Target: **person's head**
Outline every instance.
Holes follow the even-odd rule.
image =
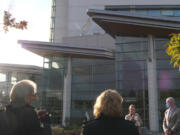
[[[13,102],[25,102],[29,104],[29,105],[33,105],[32,104],[36,99],[37,87],[36,83],[30,80],[24,80],[20,81],[13,85],[13,86],[10,92],[10,101]]]
[[[173,97],[170,97],[166,98],[166,107],[168,108],[176,106],[175,105],[175,101]]]
[[[136,111],[135,106],[136,105],[131,104],[129,107],[129,113],[131,114],[135,114]]]
[[[96,99],[96,101],[94,105],[94,109],[93,113],[95,117],[98,117],[102,115],[114,117],[121,117],[122,115],[122,107],[123,99],[121,95],[115,90],[107,89],[109,90],[106,90],[99,95]]]

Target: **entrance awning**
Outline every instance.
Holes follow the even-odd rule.
[[[112,36],[114,37],[119,35],[124,36],[146,36],[150,34],[155,36],[157,37],[161,37],[165,38],[169,36],[169,34],[173,33],[177,33],[180,32],[180,19],[178,20],[174,18],[170,17],[158,16],[149,16],[137,14],[127,13],[122,13],[115,11],[98,10],[90,9],[87,13],[94,21],[108,33]]]
[[[77,45],[73,45],[60,43],[48,42],[35,41],[19,40],[18,43],[20,43],[22,47],[32,52],[41,56],[70,56],[75,57],[98,58],[114,59],[114,54],[113,52],[109,50],[104,48],[94,47],[89,47]]]

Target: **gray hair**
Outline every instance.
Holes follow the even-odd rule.
[[[10,97],[10,100],[11,102],[19,100],[17,101],[25,101],[26,97],[30,96],[35,95],[37,91],[37,87],[36,83],[30,80],[24,80],[20,81],[13,85],[12,89],[11,89],[9,97]]]
[[[175,103],[175,99],[172,97],[168,97],[167,99],[166,97],[166,102],[171,101],[174,103]]]

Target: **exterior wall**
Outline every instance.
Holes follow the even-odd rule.
[[[115,90],[115,75],[114,60],[103,59],[83,58],[71,58],[71,67],[69,67],[68,61],[69,57],[48,57],[45,61],[44,65],[46,65],[44,70],[43,77],[43,81],[42,102],[41,107],[47,109],[52,115],[52,122],[55,124],[60,124],[63,120],[63,125],[71,124],[75,123],[81,125],[82,121],[81,120],[85,117],[85,113],[88,112],[92,116],[92,110],[94,101],[96,97],[104,90],[110,88]],[[69,74],[69,70],[68,72],[67,69],[71,70],[71,76],[67,83],[67,78]],[[66,86],[71,86],[71,90],[69,94],[69,88]],[[69,114],[61,115],[65,112]],[[64,103],[63,101],[68,101]],[[70,104],[69,102],[70,99]],[[69,109],[70,106],[70,111]],[[70,118],[69,116],[70,113]]]
[[[68,37],[64,37],[62,41],[64,42],[62,43],[72,44],[82,46],[82,47],[86,45],[86,47],[91,47],[98,48],[96,47],[101,48],[105,48],[109,50],[115,50],[115,40],[113,38],[106,34],[96,34],[94,35],[88,35],[80,36]]]
[[[149,59],[147,51],[147,39],[140,38],[136,38],[122,37],[118,36],[116,39],[116,73],[117,79],[116,77],[117,86],[116,88],[122,92],[124,96],[130,97],[132,96],[130,90],[132,91],[134,88],[134,99],[135,97],[134,103],[138,107],[138,111],[141,115],[144,121],[144,126],[149,126],[149,120],[148,115],[151,115],[151,110],[147,111],[148,109],[148,96],[149,92],[147,90],[149,89],[148,84],[147,80],[149,81],[150,76],[147,71],[148,63],[148,59]],[[161,124],[164,116],[165,107],[164,106],[165,102],[165,98],[172,95],[176,100],[179,104],[179,97],[175,96],[180,94],[177,93],[178,86],[179,78],[175,78],[178,76],[178,72],[173,67],[169,65],[170,59],[165,52],[165,48],[166,50],[165,43],[169,41],[166,39],[160,39],[156,38],[155,47],[157,66],[155,68],[157,72],[157,77],[152,80],[157,79],[157,87],[158,91],[157,91],[156,95],[158,95],[158,102],[161,104],[158,107],[159,114],[158,117]],[[144,10],[138,10],[138,12],[134,11],[134,13],[158,16],[170,16],[175,18],[179,18],[180,14],[176,14],[180,12],[180,9],[175,9],[168,10],[168,12],[164,12],[164,10],[157,9],[155,10],[149,10],[147,9],[145,13]],[[153,95],[149,99],[155,100]],[[159,126],[161,131],[162,126]],[[130,75],[130,77],[127,76]],[[152,127],[152,122],[151,125]]]
[[[147,65],[146,61],[147,57],[147,39],[145,38],[122,37],[121,37],[117,37],[116,40],[116,54],[115,58],[116,64],[116,89],[121,92],[124,98],[125,96],[124,110],[124,114],[128,113],[128,106],[131,104],[135,104],[137,109],[137,112],[140,113],[141,118],[142,116],[144,126],[148,126],[148,97],[147,76]]]
[[[176,104],[179,108],[180,106],[180,91],[179,93],[180,85],[180,78],[178,68],[174,69],[172,64],[170,64],[170,58],[165,52],[166,47],[165,44],[169,41],[167,40],[156,40],[156,48],[157,66],[157,83],[159,99],[159,113],[160,111],[159,117],[160,121],[162,121],[164,116],[165,106],[165,101],[167,97],[171,97],[170,96],[175,98]]]
[[[61,41],[61,38],[67,36],[68,36],[68,25],[67,21],[68,23],[69,4],[68,6],[69,2],[68,0],[53,0],[55,5],[51,5],[56,9],[52,12],[56,12],[52,15],[52,19],[55,19],[53,23],[52,21],[53,26],[51,26],[55,29],[53,29],[54,33],[52,38],[55,40],[52,40],[56,42]]]
[[[87,18],[89,18],[86,13],[87,9],[104,9],[105,4],[106,5],[179,5],[180,1],[178,0],[162,0],[164,1],[156,0],[97,0],[54,0],[52,1],[56,1],[55,23],[54,41],[57,42],[62,42],[62,38],[65,37],[88,35],[91,35],[95,33],[99,33],[104,34],[104,31],[91,20]]]
[[[72,102],[71,111],[71,118],[73,121],[79,119],[85,118],[85,114],[87,111],[90,115],[92,119],[93,115],[92,114],[93,110],[93,106],[95,99],[100,93],[106,89],[115,89],[115,69],[114,60],[103,59],[99,59],[79,58],[72,58],[72,97],[71,104]],[[78,121],[81,122],[83,121]]]
[[[44,64],[43,77],[41,89],[41,95],[40,99],[41,103],[41,108],[43,108],[49,111],[52,115],[51,119],[53,124],[61,124],[62,120],[63,106],[63,97],[64,81],[64,77],[66,73],[67,65],[67,59],[63,57],[48,57],[44,58]]]
[[[148,75],[147,70],[147,62],[148,58],[147,51],[147,39],[141,38],[136,38],[139,41],[134,42],[135,38],[117,37],[116,40],[116,79],[117,85],[116,89],[117,89],[122,93],[126,100],[125,99],[124,110],[126,114],[128,105],[132,103],[136,105],[137,110],[140,114],[143,120],[145,126],[149,126],[148,109],[148,84],[147,79]],[[156,57],[157,65],[156,69],[157,71],[157,89],[158,101],[159,107],[158,105],[159,117],[160,125],[161,125],[164,115],[165,108],[164,103],[165,105],[165,99],[170,96],[174,97],[176,101],[178,107],[180,103],[180,94],[178,90],[180,89],[180,82],[179,73],[178,69],[174,69],[172,65],[169,64],[170,60],[169,56],[165,52],[166,47],[165,44],[169,41],[164,39],[156,39],[155,46]],[[162,127],[160,126],[161,131]],[[155,97],[151,97],[152,99]]]

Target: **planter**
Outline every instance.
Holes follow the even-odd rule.
[[[69,130],[71,129],[67,130],[66,130],[63,128],[56,126],[57,127],[52,127],[52,135],[80,135],[80,129],[79,129],[75,130],[77,129]]]

